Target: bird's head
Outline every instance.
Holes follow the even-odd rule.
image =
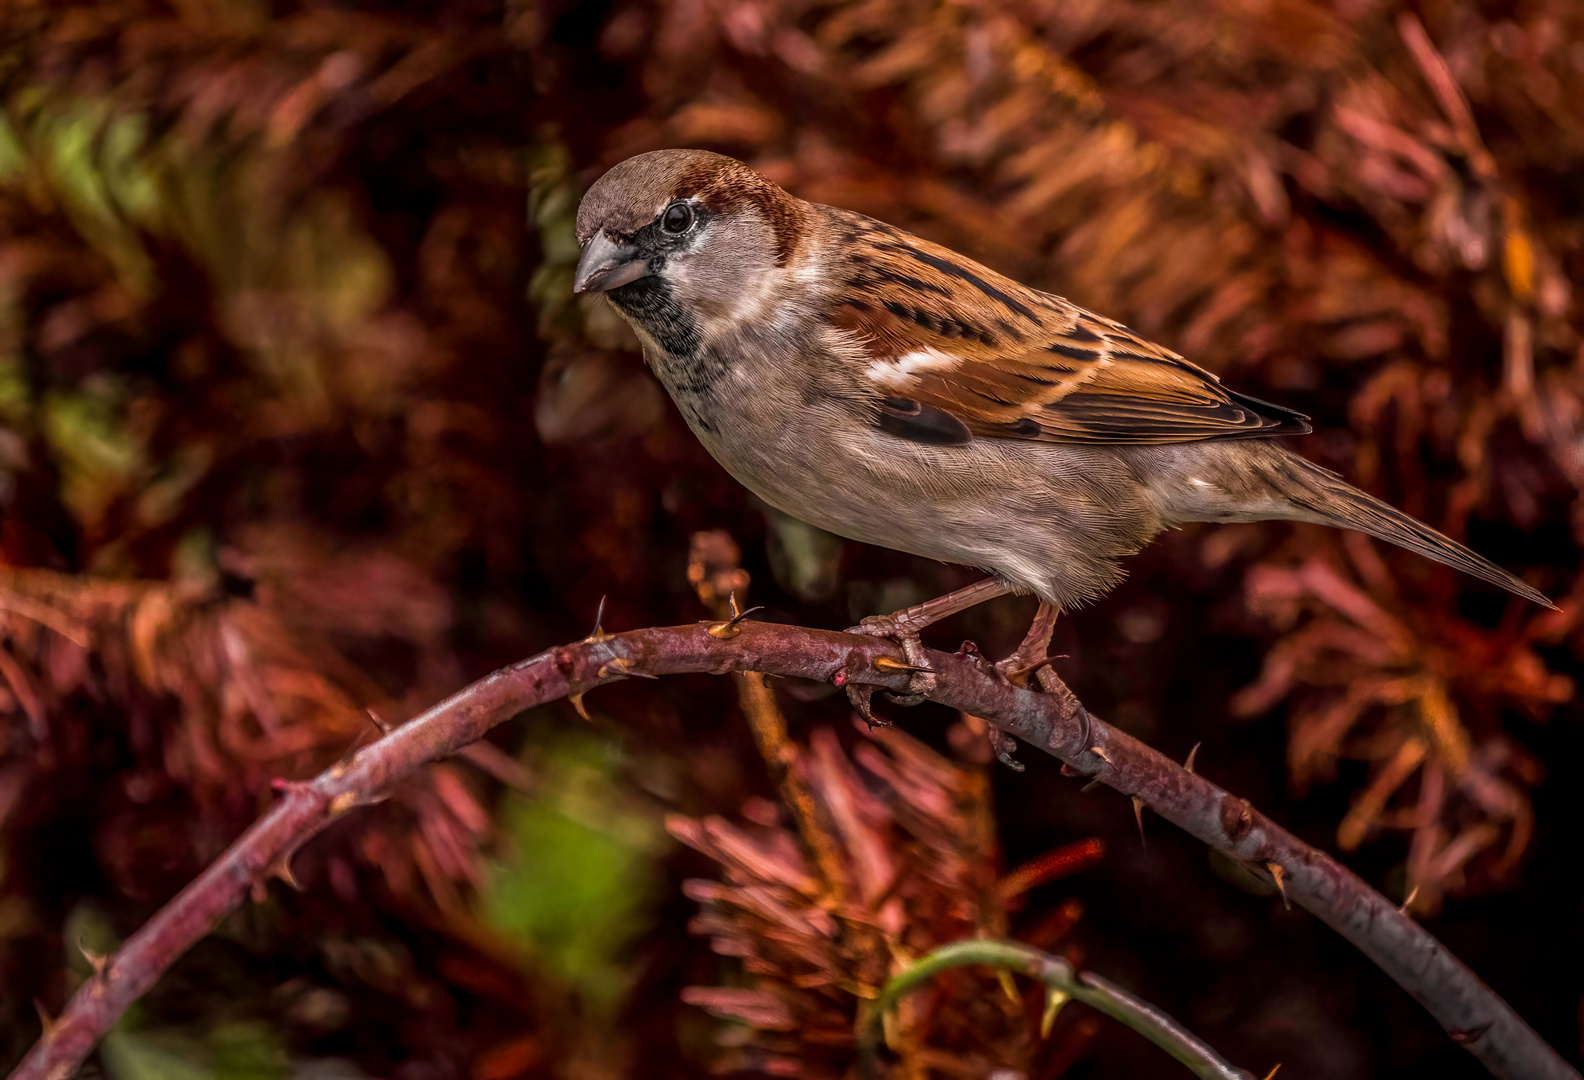
[[[633,156],[610,169],[591,187],[580,204],[576,229],[582,251],[574,281],[575,293],[606,293],[636,323],[659,306],[677,307],[690,318],[701,322],[738,320],[765,299],[778,271],[788,266],[803,245],[807,206],[736,159],[699,150],[664,150]]]

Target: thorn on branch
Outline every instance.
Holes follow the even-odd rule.
[[[596,672],[596,678],[603,680],[613,678],[635,677],[653,680],[658,680],[657,676],[637,668],[632,661],[624,657],[617,657],[601,665]]]
[[[103,975],[109,964],[109,957],[105,954],[99,953],[89,948],[83,940],[79,938],[77,945],[80,952],[91,968],[96,978]]]
[[[597,643],[607,640],[612,636],[605,632],[602,625],[603,615],[606,605],[607,597],[602,595],[598,605],[594,625],[588,636],[583,639],[583,643]]]
[[[749,616],[759,611],[764,610],[763,606],[756,606],[740,612],[734,591],[729,596],[730,618],[726,621],[714,624],[707,630],[711,636],[721,640],[729,640],[735,638],[740,632],[740,623]]]
[[[1413,904],[1420,890],[1416,883],[1410,891],[1400,907],[1398,909],[1398,914],[1411,917],[1410,913]]]
[[[1040,1036],[1042,1040],[1048,1038],[1058,1014],[1062,1008],[1071,998],[1067,993],[1050,987],[1047,991],[1046,1001],[1040,1024]]]
[[[390,725],[385,722],[371,706],[365,709],[370,721],[382,737],[390,733],[392,729]]]
[[[1285,885],[1285,877],[1286,873],[1283,867],[1278,863],[1272,861],[1265,864],[1274,881],[1276,887],[1282,898],[1285,910],[1291,912],[1291,903]]]
[[[1191,774],[1195,772],[1195,766],[1196,756],[1203,742],[1196,742],[1185,759],[1184,770]]]
[[[304,887],[296,877],[290,866],[290,854],[287,854],[276,864],[270,869],[270,876],[277,878],[293,890],[299,892],[305,891]]]
[[[568,694],[568,699],[580,717],[586,721],[592,722],[592,718],[586,707],[584,702],[585,692],[577,692]]]
[[[1134,811],[1141,846],[1147,848],[1147,841],[1144,830],[1142,814],[1146,804],[1144,800],[1135,794],[1131,799]]]
[[[998,968],[996,974],[1000,987],[1009,1001],[1014,1004],[1021,1004],[1021,999],[1018,994],[1010,971],[1005,968]]]
[[[916,673],[933,674],[935,670],[927,666],[916,665],[896,660],[888,656],[882,655],[875,658],[872,663],[875,669],[884,673]]]
[[[34,996],[33,1003],[42,1027],[42,1040],[47,1040],[51,1038],[59,1026],[56,1020],[52,1018],[39,998]]]

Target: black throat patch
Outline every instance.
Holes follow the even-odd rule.
[[[657,272],[606,294],[626,316],[653,338],[663,355],[650,358],[655,373],[666,387],[678,408],[696,431],[715,432],[716,385],[727,369],[727,362],[713,350],[705,347],[696,321],[675,297],[672,287]]]
[[[673,360],[684,361],[696,355],[701,347],[702,339],[696,322],[677,300],[671,287],[660,275],[661,266],[649,275],[607,293],[620,310],[652,337]]]

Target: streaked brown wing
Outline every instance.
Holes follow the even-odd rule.
[[[1230,390],[1213,374],[1109,321],[1056,297],[1028,289],[953,252],[855,215],[840,221],[851,247],[864,254],[854,262],[842,296],[852,298],[832,312],[831,323],[855,336],[869,360],[866,374],[889,403],[888,423],[895,424],[896,402],[915,402],[925,417],[944,412],[974,435],[1043,441],[1153,444],[1297,434],[1311,430],[1304,415]]]

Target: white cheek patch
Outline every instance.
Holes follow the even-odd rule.
[[[883,383],[900,384],[922,371],[952,367],[961,363],[959,357],[928,346],[892,359],[872,362],[866,371],[872,380]]]
[[[746,324],[761,324],[797,311],[785,302],[780,285],[783,277],[780,273],[755,264],[743,253],[732,249],[732,236],[727,232],[715,238],[715,224],[707,223],[693,232],[682,248],[672,251],[663,274],[702,323],[706,340],[730,332]],[[709,249],[713,238],[716,248]]]

